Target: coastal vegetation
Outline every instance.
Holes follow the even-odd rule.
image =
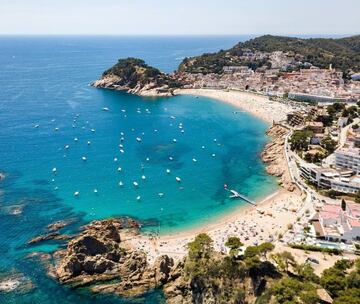
[[[129,247],[122,241],[125,237],[124,223],[129,224],[129,220],[112,220],[96,221],[89,224],[81,234],[68,243],[67,251],[61,250],[53,255],[57,258],[55,274],[60,282],[75,287],[86,287],[97,293],[113,293],[123,296],[131,297],[139,295],[156,288],[162,289],[168,303],[213,303],[260,304],[264,303],[283,304],[317,304],[325,295],[333,297],[335,304],[359,304],[360,284],[360,260],[354,261],[340,260],[332,267],[324,271],[320,277],[316,275],[310,262],[298,263],[292,253],[287,251],[275,252],[274,244],[267,242],[245,248],[238,237],[232,236],[225,242],[228,253],[215,252],[213,239],[205,233],[198,234],[187,246],[188,252],[184,259],[177,262],[165,255],[160,257],[151,266],[146,260],[146,256],[143,251]],[[130,220],[132,226],[136,225]]]
[[[323,38],[311,39],[305,39],[267,35],[239,43],[229,50],[222,50],[216,53],[209,54],[209,53],[196,57],[190,58],[185,58],[179,67],[179,71],[183,71],[191,73],[223,73],[223,66],[247,66],[253,69],[265,66],[271,67],[271,63],[268,59],[261,57],[255,60],[250,60],[245,56],[248,51],[257,51],[267,53],[278,51],[287,52],[295,58],[301,60],[304,64],[298,65],[298,68],[305,68],[310,67],[306,63],[322,68],[328,68],[330,64],[335,68],[347,73],[354,71],[360,70],[360,36],[356,36],[338,39],[327,39]],[[295,70],[292,66],[290,69]]]

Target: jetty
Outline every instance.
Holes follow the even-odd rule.
[[[239,198],[254,206],[256,206],[256,203],[245,196],[241,194],[235,190],[228,190],[233,194],[229,197],[232,198]]]

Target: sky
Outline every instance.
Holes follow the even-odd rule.
[[[360,34],[360,0],[213,0],[0,0],[0,34],[5,35],[19,34],[32,35],[176,35],[236,35],[247,34],[320,35],[345,35]]]

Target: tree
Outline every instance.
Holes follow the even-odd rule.
[[[321,141],[321,145],[326,151],[327,149],[327,155],[329,155],[333,153],[335,151],[337,144],[335,141],[330,138],[330,136],[328,136]]]
[[[341,202],[341,207],[343,211],[346,211],[346,202],[343,198]]]
[[[226,243],[225,244],[226,247],[230,248],[230,249],[229,253],[231,257],[232,257],[236,256],[239,252],[240,247],[242,247],[244,245],[240,240],[238,237],[229,237]]]
[[[272,254],[270,258],[277,264],[280,271],[285,272],[287,273],[289,270],[289,266],[293,266],[295,268],[297,264],[296,263],[294,256],[289,252],[288,251],[284,251],[284,252],[273,254]]]
[[[360,190],[356,193],[355,197],[355,201],[356,203],[360,203]]]
[[[189,258],[192,259],[200,259],[204,258],[207,259],[211,256],[210,255],[213,250],[213,241],[206,233],[202,233],[196,236],[194,241],[189,243],[188,245],[189,253]]]
[[[290,139],[291,149],[297,151],[306,151],[308,148],[310,140],[311,135],[312,137],[313,132],[305,129],[306,130],[296,131],[294,132]]]
[[[302,263],[304,264],[299,264],[294,267],[295,272],[301,280],[305,281],[309,281],[317,283],[319,282],[319,278],[314,272],[314,270],[312,266],[308,263]]]
[[[267,258],[267,254],[272,251],[275,247],[272,243],[268,242],[264,242],[266,243],[263,243],[258,246],[258,250],[259,254],[263,256],[266,260]]]

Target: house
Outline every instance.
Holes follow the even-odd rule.
[[[312,121],[306,123],[306,127],[315,133],[319,134],[320,133],[324,133],[324,126],[322,122],[318,122]]]

